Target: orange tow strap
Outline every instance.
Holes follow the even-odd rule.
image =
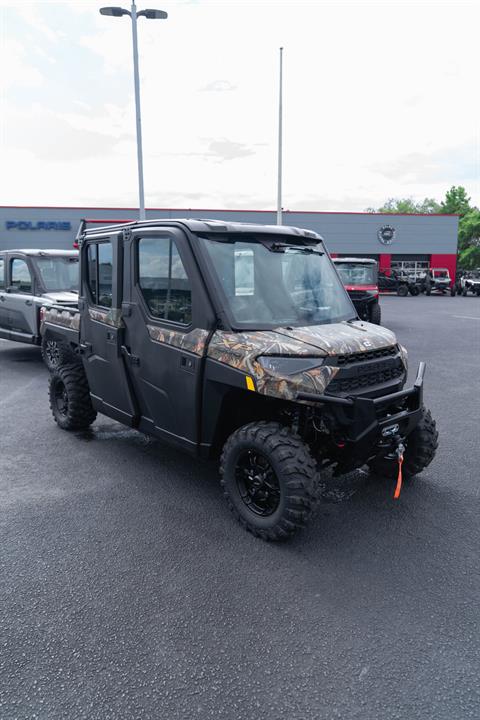
[[[403,458],[403,454],[399,454],[398,457],[398,473],[397,482],[394,495],[394,499],[398,499],[400,496],[402,484],[402,470]]]

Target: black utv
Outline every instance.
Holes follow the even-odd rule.
[[[409,294],[413,296],[416,296],[420,294],[420,288],[419,288],[415,277],[409,275],[403,271],[393,269],[388,271],[383,270],[378,272],[378,287],[380,292],[395,293],[400,296],[405,297]]]
[[[406,389],[407,353],[388,329],[359,320],[319,235],[307,230],[202,220],[157,220],[86,230],[80,237],[81,292],[78,310],[52,307],[45,312],[43,332],[75,353],[76,360],[59,366],[50,376],[50,405],[58,426],[70,432],[90,426],[98,411],[140,431],[173,443],[196,457],[219,457],[222,488],[229,508],[244,527],[262,538],[275,540],[289,536],[307,523],[317,502],[320,480],[328,467],[340,475],[367,464],[375,475],[394,481],[403,460],[403,477],[410,478],[423,470],[433,460],[438,442],[435,423],[422,401],[424,363],[420,364],[415,383]]]

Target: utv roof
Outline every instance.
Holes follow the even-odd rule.
[[[332,259],[335,264],[339,263],[362,263],[377,264],[376,260],[370,258],[348,257],[336,257]]]
[[[217,233],[221,234],[230,233],[269,234],[283,235],[287,237],[307,239],[323,242],[323,237],[311,230],[287,226],[268,225],[223,221],[211,219],[191,219],[179,218],[177,219],[163,219],[125,222],[107,221],[105,225],[99,226],[99,221],[95,220],[97,227],[90,229],[85,229],[90,221],[88,219],[81,221],[78,236],[87,236],[111,230],[151,228],[176,225],[185,227],[193,233]]]
[[[20,253],[28,256],[49,257],[55,256],[66,257],[78,257],[78,250],[45,249],[35,249],[29,248],[27,249],[8,249],[8,253]]]

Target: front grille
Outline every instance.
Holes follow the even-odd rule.
[[[395,345],[389,347],[375,350],[362,352],[343,355],[339,355],[337,358],[337,366],[343,366],[353,364],[359,362],[364,362],[370,360],[379,359],[396,355],[398,351],[398,347]]]
[[[394,366],[380,371],[362,374],[355,376],[341,378],[341,370],[335,379],[330,382],[328,386],[328,394],[345,393],[363,389],[393,381],[402,377],[404,370],[403,366]]]

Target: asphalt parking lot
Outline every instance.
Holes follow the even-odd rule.
[[[435,462],[393,502],[393,488],[358,474],[335,502],[323,502],[311,526],[288,544],[267,544],[245,533],[231,517],[221,497],[215,465],[194,463],[189,457],[100,416],[89,433],[68,434],[57,428],[50,415],[46,393],[47,374],[37,349],[0,340],[0,718],[56,720],[233,718],[272,719],[451,720],[480,717],[480,539],[479,504],[480,298],[420,297],[383,297],[383,321],[409,350],[411,378],[421,358],[427,361],[425,400],[437,421],[441,442]]]

